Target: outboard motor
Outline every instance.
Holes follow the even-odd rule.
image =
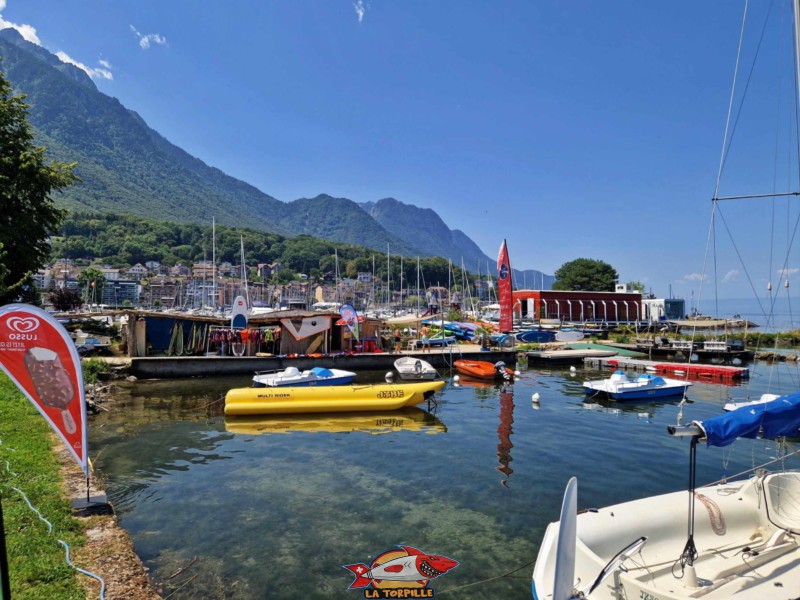
[[[494,367],[498,374],[502,375],[503,378],[507,380],[511,378],[510,377],[506,369],[506,365],[503,361],[499,361],[494,364]]]

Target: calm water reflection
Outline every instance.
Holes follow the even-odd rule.
[[[683,488],[687,479],[688,442],[667,436],[665,426],[676,423],[678,400],[629,405],[587,398],[580,389],[583,378],[607,376],[606,372],[529,369],[512,386],[447,385],[436,407],[375,415],[224,419],[221,400],[228,388],[249,385],[249,377],[124,383],[109,411],[94,417],[90,425],[90,452],[97,470],[108,479],[107,489],[123,525],[132,535],[138,553],[171,598],[363,598],[362,591],[346,590],[353,577],[341,565],[365,562],[401,543],[455,559],[461,565],[431,584],[438,596],[469,599],[529,598],[531,568],[544,527],[558,516],[564,485],[572,474],[580,479],[580,507],[599,506]],[[694,384],[684,409],[687,419],[700,419],[720,413],[724,402],[762,393],[770,381],[796,382],[796,368],[781,365],[753,378],[749,387]],[[713,481],[775,457],[774,443],[757,441],[699,452],[699,481]],[[195,558],[190,567],[170,577]]]

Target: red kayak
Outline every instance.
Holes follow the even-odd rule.
[[[502,361],[495,363],[485,361],[457,360],[454,364],[455,368],[460,374],[475,378],[492,380],[503,379],[513,381],[514,375],[514,371],[506,367]]]

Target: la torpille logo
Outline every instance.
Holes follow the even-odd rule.
[[[398,548],[384,552],[375,558],[369,566],[362,563],[342,565],[356,577],[348,589],[364,588],[364,598],[376,599],[381,598],[434,598],[433,589],[427,587],[431,579],[438,578],[459,565],[458,561],[441,555],[427,554],[418,549],[408,546],[398,546]]]

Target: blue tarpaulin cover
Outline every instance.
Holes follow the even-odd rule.
[[[695,423],[705,431],[708,446],[725,446],[731,444],[738,438],[752,438],[761,437],[770,439],[783,436],[791,437],[800,435],[800,391],[781,397],[769,402],[741,407],[735,410]]]
[[[319,377],[329,377],[333,376],[333,372],[326,368],[320,367],[315,367],[310,370],[314,373]]]

